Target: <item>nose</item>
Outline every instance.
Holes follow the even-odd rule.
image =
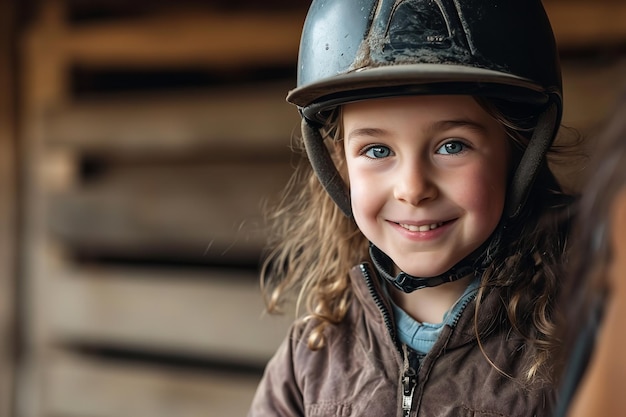
[[[437,188],[432,178],[433,174],[432,170],[424,162],[413,161],[402,164],[398,170],[398,174],[395,179],[394,192],[394,197],[398,200],[414,206],[418,206],[424,202],[436,198],[438,193]]]

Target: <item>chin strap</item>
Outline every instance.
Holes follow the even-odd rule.
[[[544,160],[547,152],[553,141],[557,131],[556,127],[560,120],[560,115],[556,104],[552,102],[540,116],[530,141],[515,172],[514,176],[508,188],[509,192],[504,213],[508,218],[514,218],[519,215],[528,197],[529,192]]]
[[[322,137],[317,127],[313,126],[303,117],[301,124],[303,139],[307,155],[319,181],[338,207],[340,208],[346,217],[351,218],[352,214],[350,199],[348,190],[346,185],[338,171],[330,155]]]
[[[428,287],[434,287],[446,283],[455,281],[482,270],[482,267],[477,267],[478,262],[476,260],[470,261],[466,258],[458,264],[443,274],[437,276],[425,278],[413,276],[401,271],[396,277],[392,275],[393,262],[385,253],[372,244],[370,244],[370,256],[376,268],[380,275],[391,283],[398,289],[406,293],[410,293],[414,291]]]

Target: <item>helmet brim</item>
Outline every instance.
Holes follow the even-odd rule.
[[[327,111],[339,105],[360,100],[405,95],[425,95],[429,94],[472,95],[500,98],[516,102],[540,106],[546,105],[556,92],[548,92],[541,86],[529,80],[503,72],[467,66],[439,64],[407,64],[363,69],[322,79],[314,83],[291,90],[287,96],[287,101],[298,106],[304,117],[311,121],[323,123],[326,118]]]

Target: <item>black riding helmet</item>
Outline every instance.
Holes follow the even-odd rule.
[[[562,89],[560,68],[554,35],[540,0],[336,0],[313,0],[303,28],[299,54],[297,87],[288,93],[287,100],[298,107],[302,116],[302,131],[308,157],[321,183],[340,209],[348,216],[352,215],[348,190],[332,161],[319,131],[335,107],[354,101],[403,95],[462,94],[486,97],[529,107],[539,117],[533,134],[509,185],[503,223],[518,217],[538,172],[545,163],[545,155],[556,135],[562,115]],[[460,278],[477,264],[477,256],[471,256],[440,277],[418,278],[402,273],[395,278],[388,273],[390,261],[379,249],[372,247],[372,257],[381,273],[399,288],[407,292]],[[485,262],[483,254],[478,256],[480,262]]]

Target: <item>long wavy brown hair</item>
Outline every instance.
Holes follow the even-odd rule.
[[[352,219],[347,218],[334,203],[320,184],[307,159],[302,141],[296,138],[294,148],[299,158],[294,174],[286,188],[283,197],[268,213],[271,234],[268,252],[261,271],[261,282],[269,312],[280,312],[285,300],[294,299],[302,320],[315,320],[315,327],[308,337],[308,346],[314,350],[324,347],[324,329],[344,318],[352,300],[351,284],[348,273],[352,266],[369,260],[368,243]],[[555,349],[554,301],[559,289],[562,260],[566,249],[567,222],[563,213],[567,211],[569,200],[546,164],[541,170],[530,191],[525,209],[519,218],[507,226],[501,254],[485,271],[475,307],[476,318],[481,314],[481,302],[486,294],[495,290],[499,291],[502,302],[500,310],[476,329],[479,340],[494,329],[506,323],[526,339],[530,351],[526,374],[528,381],[542,375],[548,378],[552,375],[549,358]],[[535,116],[519,116],[517,109],[509,110],[506,105],[481,98],[475,99],[490,114],[504,125],[512,143],[514,167],[523,153],[536,120]],[[342,140],[341,111],[339,107],[321,132],[339,171],[347,182]],[[551,153],[560,154],[564,153],[553,146]]]

